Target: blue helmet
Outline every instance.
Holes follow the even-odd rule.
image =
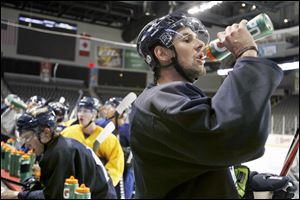
[[[110,105],[114,107],[115,108],[118,106],[123,99],[124,98],[118,97],[112,97],[104,103],[106,104],[104,105]]]
[[[145,62],[151,66],[152,70],[159,65],[153,53],[154,47],[159,44],[167,48],[171,48],[173,45],[173,39],[176,34],[180,34],[176,31],[184,27],[188,27],[197,34],[198,38],[207,44],[209,42],[210,38],[208,31],[198,18],[191,17],[187,17],[184,13],[180,12],[175,12],[173,13],[154,20],[150,22],[144,27],[140,33],[137,38],[137,50],[140,55],[145,61]]]
[[[39,129],[44,127],[48,127],[52,129],[56,129],[56,116],[54,112],[50,107],[46,106],[44,107],[36,107],[25,113],[18,118],[16,123],[17,129],[21,135],[23,131],[26,131],[31,130],[35,132],[40,133]]]
[[[100,110],[101,104],[99,100],[95,98],[91,97],[85,97],[87,96],[83,97],[80,101],[78,105],[78,107],[83,107],[88,109],[95,110],[98,112]]]
[[[41,106],[45,104],[46,103],[46,99],[40,96],[35,95],[35,96],[30,97],[26,102],[27,104],[30,103],[35,103],[39,106]]]
[[[57,122],[61,122],[63,120],[65,115],[68,111],[69,110],[69,106],[64,104],[60,102],[51,102],[47,105],[49,105],[55,113],[57,118]]]

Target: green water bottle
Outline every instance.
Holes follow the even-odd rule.
[[[251,19],[247,24],[247,28],[248,30],[255,40],[261,39],[273,33],[274,29],[272,22],[267,14],[263,13],[262,13]],[[207,47],[205,48],[203,53],[206,55],[206,59],[207,59],[214,62],[223,60],[225,58],[231,54],[219,41],[219,39],[214,39],[216,40],[211,41]]]
[[[30,159],[29,155],[25,154],[22,157],[20,167],[20,182],[23,183],[26,179],[30,177],[31,175],[30,170],[31,172],[30,165]]]
[[[34,154],[32,150],[30,150],[26,153],[29,155],[30,159],[30,170],[31,168],[32,169],[33,166],[35,162],[36,158],[35,152]],[[31,170],[30,171],[31,176],[32,174],[32,170]]]
[[[27,106],[27,104],[22,101],[18,96],[14,94],[12,94],[8,95],[5,99],[5,102],[7,102],[7,104],[17,108],[20,109],[26,110]]]
[[[9,168],[10,168],[9,172],[10,176],[19,177],[20,175],[20,169],[22,154],[23,156],[24,152],[19,150],[12,150],[10,161],[10,165]]]
[[[81,184],[80,187],[77,188],[75,192],[75,199],[91,199],[91,197],[90,188],[86,187],[85,184]]]
[[[16,177],[20,177],[21,171],[22,159],[24,158],[22,158],[25,153],[24,151],[18,150],[17,153],[17,157],[15,162],[16,164],[15,168],[16,172]]]
[[[78,179],[74,178],[74,176],[71,176],[71,177],[65,180],[63,195],[64,199],[75,199],[75,191],[77,187],[78,189]]]
[[[1,142],[1,169],[3,169],[5,161],[4,162],[5,155],[5,151],[4,150],[7,144],[5,142]]]
[[[9,175],[11,176],[15,176],[13,177],[17,176],[16,165],[18,154],[17,155],[17,150],[12,150],[11,152],[11,156],[9,162]]]
[[[12,148],[10,146],[6,146],[4,149],[4,160],[3,169],[8,172],[9,172],[9,167],[11,154]]]

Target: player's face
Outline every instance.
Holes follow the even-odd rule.
[[[194,79],[200,76],[201,75],[205,75],[206,71],[204,67],[205,60],[202,51],[205,45],[204,41],[199,40],[197,34],[193,32],[190,28],[186,27],[183,28],[178,30],[178,33],[174,39],[173,43],[177,53],[177,58],[178,62],[185,72],[190,78]]]
[[[94,114],[92,110],[91,109],[83,108],[85,107],[80,107],[78,110],[77,115],[79,122],[81,125],[86,126],[89,122],[90,124],[91,119],[92,121],[94,117]]]
[[[105,105],[104,108],[104,114],[106,119],[110,119],[113,118],[116,111],[115,107],[114,107],[111,105]]]
[[[30,149],[37,155],[41,155],[44,151],[44,146],[40,141],[37,136],[33,131],[25,131],[20,137],[20,141],[23,145],[24,143],[26,147]]]

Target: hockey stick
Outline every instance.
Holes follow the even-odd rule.
[[[130,92],[120,103],[117,107],[116,109],[115,116],[115,120],[117,128],[118,131],[118,118],[125,110],[127,108],[134,102],[137,97],[136,93]],[[119,184],[120,190],[120,199],[125,199],[125,189],[124,185],[123,174],[120,179],[120,186]],[[119,139],[119,134],[117,134],[117,138]]]
[[[109,122],[105,127],[100,133],[97,137],[93,145],[93,149],[95,153],[97,149],[97,148],[109,135],[109,134],[113,132],[115,128],[115,126],[113,122]]]
[[[9,182],[14,184],[17,185],[25,187],[26,185],[20,182],[15,181],[4,177],[1,177],[1,181]]]
[[[115,126],[113,123],[114,122],[109,122],[97,137],[97,138],[93,145],[93,150],[96,152],[97,147],[106,139],[108,135],[114,131],[116,127]],[[129,107],[136,98],[137,97],[135,93],[131,92],[123,99],[117,107],[116,110],[117,116],[121,115],[127,107]]]
[[[297,129],[292,141],[291,145],[290,146],[287,154],[285,160],[286,161],[291,152],[292,148],[294,147],[295,143],[296,140],[299,135],[299,129]]]
[[[297,129],[297,131],[292,142],[289,150],[285,161],[282,169],[280,173],[280,176],[286,176],[288,173],[292,164],[293,164],[295,158],[299,148],[299,129]]]
[[[76,118],[76,115],[78,107],[77,105],[78,105],[83,95],[83,91],[81,89],[77,92],[79,92],[79,96],[73,109],[69,117],[69,121],[71,119]]]
[[[118,116],[122,114],[125,110],[127,108],[134,102],[137,97],[137,95],[133,92],[129,92],[131,93],[127,94],[126,98],[125,96],[124,98],[117,107],[116,110],[116,112]]]
[[[116,128],[113,122],[109,122],[105,127],[99,134],[93,145],[93,149],[95,153],[97,149],[100,144],[108,137],[110,133],[112,133],[115,129]],[[116,120],[125,110],[125,109],[129,107],[137,97],[135,93],[131,92],[123,99],[117,107],[116,109],[115,116]],[[120,179],[120,191],[121,199],[125,199],[125,193],[124,189],[123,174]]]

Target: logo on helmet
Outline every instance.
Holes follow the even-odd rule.
[[[152,60],[151,56],[149,55],[147,55],[146,60],[147,63],[150,64]]]
[[[159,39],[164,43],[162,44],[164,44],[168,47],[169,47],[173,37],[172,36],[169,32],[166,32],[162,34]]]

